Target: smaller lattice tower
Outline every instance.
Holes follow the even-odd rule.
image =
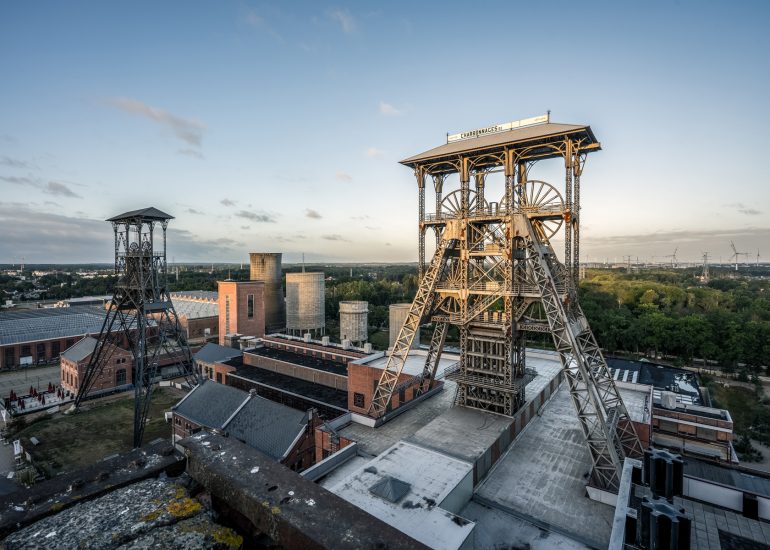
[[[134,359],[135,408],[133,442],[135,447],[140,447],[150,403],[152,386],[160,374],[160,364],[178,370],[173,374],[186,377],[189,383],[197,383],[198,379],[191,354],[169,295],[167,284],[166,233],[168,222],[174,218],[154,207],[124,213],[109,219],[113,227],[115,256],[114,271],[118,277],[111,302],[96,344],[83,377],[74,406],[76,409],[88,395],[93,384],[109,361],[116,344],[126,341]]]

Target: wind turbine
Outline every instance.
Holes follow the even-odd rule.
[[[733,252],[733,256],[729,257],[731,261],[734,257],[735,259],[735,270],[738,271],[738,267],[739,257],[742,255],[746,257],[747,261],[750,253],[744,252],[738,252],[732,240],[730,242]]]

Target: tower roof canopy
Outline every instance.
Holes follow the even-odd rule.
[[[499,131],[465,139],[458,139],[400,161],[404,165],[415,168],[420,165],[439,163],[442,161],[464,157],[498,153],[507,149],[524,149],[561,141],[567,138],[580,142],[582,148],[593,145],[592,149],[599,149],[600,145],[589,126],[583,125],[552,123],[548,122]],[[544,151],[533,151],[534,156],[542,158],[550,156],[558,156],[558,153],[547,150],[544,146]]]
[[[149,207],[141,209],[127,212],[108,219],[105,221],[114,222],[118,222],[126,220],[134,220],[138,218],[148,221],[162,221],[172,219],[174,219],[174,217],[161,211],[154,207]]]

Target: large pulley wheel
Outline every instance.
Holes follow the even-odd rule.
[[[564,223],[564,201],[559,191],[552,185],[546,182],[538,180],[528,180],[517,188],[513,198],[514,202],[513,208],[514,212],[524,213],[529,217],[536,231],[547,240],[554,236]],[[504,196],[500,204],[507,209],[507,202]]]
[[[444,197],[441,203],[441,214],[443,218],[454,218],[461,217],[462,205],[462,190],[456,190]],[[485,211],[487,207],[486,201],[482,201],[480,205],[475,191],[469,189],[468,206],[468,213],[472,214],[478,210]]]

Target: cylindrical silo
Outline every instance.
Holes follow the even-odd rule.
[[[283,331],[286,326],[286,316],[282,285],[282,276],[281,267],[282,253],[250,253],[250,279],[264,282],[265,326],[266,333],[278,332]]]
[[[302,334],[309,331],[323,333],[325,325],[325,287],[324,274],[319,272],[309,272],[305,273],[286,273],[286,289],[287,331],[291,334]]]
[[[412,304],[408,303],[402,303],[400,304],[391,304],[389,307],[389,347],[393,347],[400,331],[409,313]],[[415,335],[412,346],[412,348],[419,348],[420,342],[419,330]]]
[[[352,342],[361,344],[367,341],[368,337],[368,302],[364,301],[339,301],[340,327],[340,341],[348,340]]]

